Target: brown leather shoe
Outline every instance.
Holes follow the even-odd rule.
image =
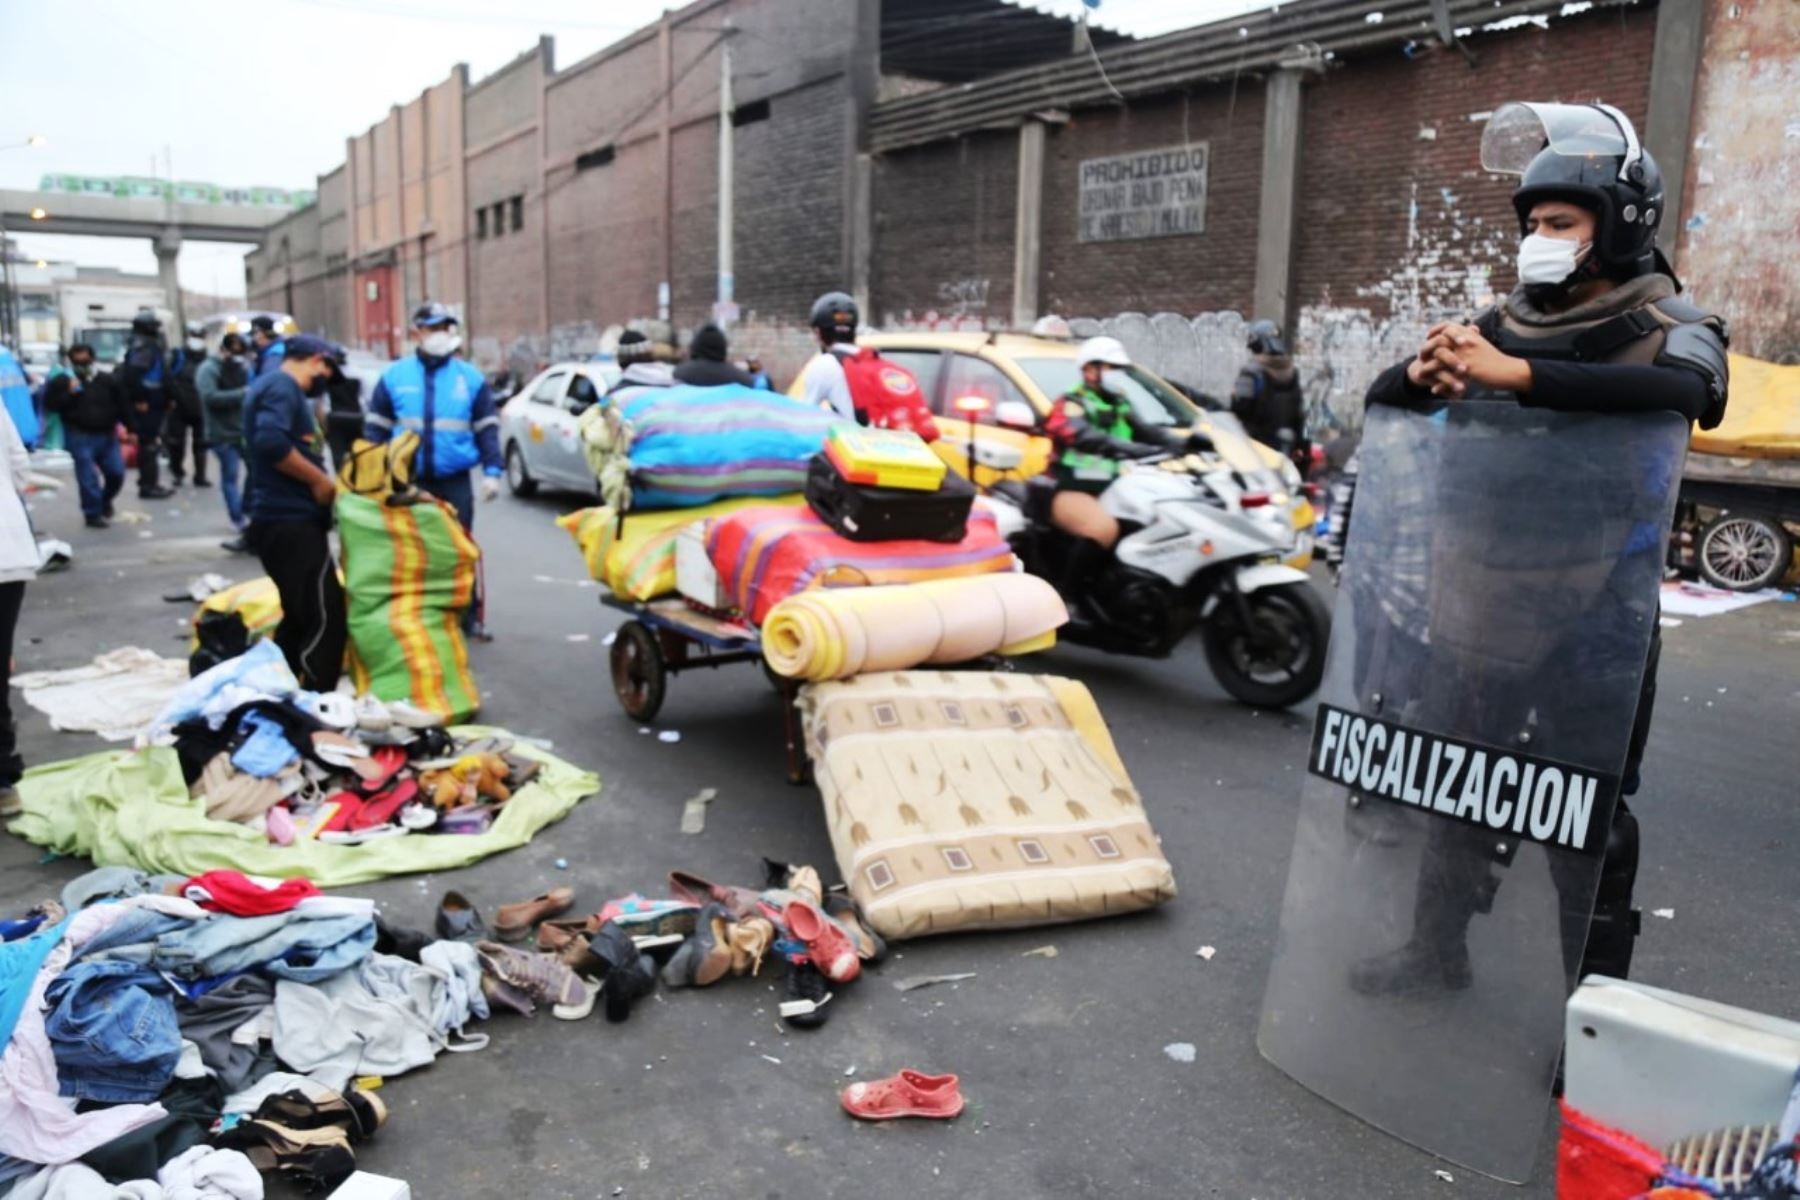
[[[585,937],[599,931],[599,921],[591,915],[581,918],[543,921],[538,925],[536,941],[538,949],[553,954],[558,953],[572,942],[585,941]]]
[[[501,941],[512,942],[523,940],[531,934],[533,926],[541,921],[560,915],[572,907],[574,891],[571,887],[557,887],[528,901],[503,906],[496,911],[494,929]]]

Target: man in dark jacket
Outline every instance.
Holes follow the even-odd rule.
[[[203,327],[196,321],[186,324],[184,343],[170,353],[168,368],[168,387],[172,394],[164,440],[169,455],[171,483],[179,487],[186,479],[185,467],[189,443],[192,447],[194,485],[198,487],[211,487],[207,474],[207,449],[205,440],[203,407],[197,387],[197,373],[206,358]]]
[[[328,539],[337,484],[323,466],[323,445],[313,401],[324,393],[330,372],[330,344],[306,334],[287,338],[280,365],[251,385],[245,399],[245,437],[249,462],[247,541],[276,585],[283,614],[274,638],[303,687],[317,691],[331,691],[339,680],[347,635],[345,601]]]
[[[713,324],[706,324],[696,332],[691,342],[689,359],[675,368],[674,377],[677,383],[699,386],[713,386],[733,384],[749,387],[755,386],[753,377],[727,360],[729,346],[725,332]]]
[[[125,471],[117,433],[118,426],[129,422],[133,415],[123,387],[113,375],[94,372],[94,348],[78,342],[67,352],[71,373],[54,376],[45,386],[46,409],[61,418],[68,450],[73,459],[82,510],[88,527],[106,528],[113,511],[113,502],[124,483]]]
[[[1264,319],[1253,322],[1248,330],[1247,345],[1253,358],[1241,368],[1233,391],[1232,408],[1252,438],[1283,453],[1304,473],[1308,470],[1311,448],[1305,433],[1305,403],[1299,376],[1279,327],[1272,321]]]
[[[159,484],[161,439],[168,406],[167,387],[168,357],[160,320],[150,309],[144,309],[134,318],[126,355],[114,374],[124,386],[134,415],[133,426],[138,448],[139,498],[147,500],[167,499],[176,493]]]

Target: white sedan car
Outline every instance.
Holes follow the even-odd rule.
[[[597,494],[597,481],[584,455],[577,421],[581,413],[601,398],[619,375],[619,367],[610,361],[555,364],[526,383],[501,409],[501,440],[509,489],[517,496],[532,496],[541,485]]]

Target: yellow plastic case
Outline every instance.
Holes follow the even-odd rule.
[[[825,447],[826,456],[846,481],[860,485],[916,491],[936,491],[942,483],[948,467],[917,434],[907,431],[838,426],[830,434]]]

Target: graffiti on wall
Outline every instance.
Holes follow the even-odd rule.
[[[1317,439],[1361,429],[1363,396],[1379,372],[1415,352],[1432,323],[1446,319],[1468,319],[1494,302],[1494,276],[1512,252],[1514,233],[1464,211],[1458,192],[1447,187],[1422,197],[1416,184],[1410,185],[1406,250],[1383,278],[1358,289],[1353,302],[1337,303],[1327,292],[1315,303],[1302,306],[1291,335],[1307,401],[1308,429]],[[1133,358],[1159,374],[1215,398],[1229,398],[1236,375],[1247,358],[1247,319],[1239,313],[1228,311],[1195,315],[1126,313],[1070,321],[1075,336],[1117,336]]]
[[[1800,277],[1792,251],[1795,229],[1800,227],[1800,42],[1800,25],[1795,4],[1749,2],[1712,5],[1693,120],[1695,132],[1679,268],[1697,303],[1718,308],[1730,322],[1734,350],[1777,362],[1800,362]],[[1664,227],[1663,240],[1667,245],[1677,232]]]

